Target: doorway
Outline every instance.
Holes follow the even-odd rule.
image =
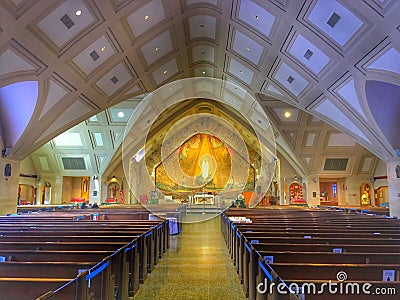
[[[46,181],[40,181],[37,188],[37,205],[43,205],[50,204],[51,200],[51,186],[50,182]]]
[[[337,181],[338,180],[331,180],[321,181],[321,179],[319,184],[320,192],[320,204],[323,205],[338,205]]]
[[[22,205],[35,204],[35,189],[33,186],[25,184],[19,184],[18,195],[18,205]]]
[[[382,186],[375,190],[375,205],[377,206],[381,206],[382,204],[384,207],[386,203],[387,205],[388,199],[388,186]]]

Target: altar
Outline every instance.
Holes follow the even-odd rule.
[[[205,194],[195,194],[194,197],[194,204],[209,204],[214,205],[215,199],[213,194],[207,194],[203,193]]]

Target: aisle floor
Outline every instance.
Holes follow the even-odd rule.
[[[232,260],[230,256],[220,229],[220,216],[205,221],[194,223],[184,223],[182,233],[178,235],[171,236],[170,248],[163,256],[146,281],[140,288],[133,300],[155,299],[159,300],[178,299],[184,300],[189,299],[203,300],[210,299],[239,300],[246,299]]]

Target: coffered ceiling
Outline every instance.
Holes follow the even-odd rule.
[[[44,145],[50,145],[55,137],[78,124],[96,125],[86,121],[93,116],[112,116],[110,107],[127,100],[140,101],[140,95],[146,94],[171,81],[191,77],[211,77],[230,81],[248,90],[260,103],[276,128],[278,148],[289,157],[293,155],[304,173],[318,173],[325,157],[332,155],[349,157],[354,170],[370,170],[364,163],[373,165],[377,157],[387,162],[398,158],[394,149],[400,148],[400,27],[399,15],[400,2],[396,0],[304,0],[133,0],[61,0],[47,1],[25,0],[3,0],[0,4],[0,146],[11,149],[10,158],[23,159]],[[112,144],[113,132],[103,146],[84,146],[92,157]],[[89,138],[110,129],[88,130]],[[112,119],[106,117],[103,125],[109,126]],[[291,112],[290,117],[282,117],[287,110]]]

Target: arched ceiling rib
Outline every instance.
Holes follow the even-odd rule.
[[[398,22],[399,0],[373,1],[309,0],[302,1],[254,0],[142,0],[138,1],[118,0],[77,0],[55,1],[5,0],[0,2],[0,16],[3,21],[0,29],[0,88],[23,79],[47,83],[40,86],[39,98],[26,132],[18,142],[19,147],[12,150],[11,157],[24,158],[57,135],[105,109],[122,101],[154,90],[168,81],[195,76],[207,76],[232,81],[245,87],[254,95],[261,94],[259,101],[268,113],[276,102],[283,102],[317,116],[329,124],[346,133],[381,159],[388,161],[395,159],[396,154],[380,127],[379,121],[374,119],[367,98],[373,88],[378,95],[381,85],[368,86],[369,92],[365,93],[365,82],[370,79],[395,84],[400,82],[400,30]],[[333,116],[321,108],[328,104],[336,110],[337,116]],[[288,144],[295,134],[286,128]],[[324,140],[325,136],[316,134],[315,138]],[[297,151],[296,155],[306,155]]]

